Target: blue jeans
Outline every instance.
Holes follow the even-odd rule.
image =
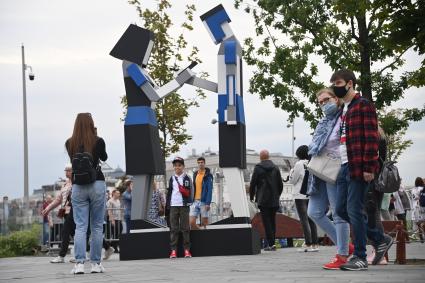
[[[318,179],[316,183],[318,192],[310,196],[310,198],[307,212],[309,217],[326,233],[337,247],[337,254],[346,256],[349,254],[348,249],[350,228],[348,223],[336,213],[337,193],[337,186]],[[326,212],[328,207],[331,207],[333,222],[327,217]]]
[[[126,225],[126,229],[125,233],[130,233],[131,225],[131,215],[127,214],[126,215],[125,213],[124,218]]]
[[[365,211],[366,196],[367,196],[369,184],[363,180],[355,179],[351,179],[349,170],[348,163],[342,164],[342,166],[337,179],[338,194],[337,199],[336,211],[339,216],[344,219],[352,225],[354,238],[353,242],[355,247],[354,254],[360,258],[366,260],[366,247],[367,237],[375,243],[380,243],[384,238],[383,234],[377,229],[368,229],[367,224],[367,215]]]
[[[48,222],[43,222],[43,245],[47,245],[50,241],[49,237],[50,227]]]
[[[96,181],[95,183],[87,185],[78,185],[74,184],[72,190],[72,195],[73,215],[76,226],[74,241],[75,257],[77,263],[84,263],[86,256],[86,238],[88,225],[90,216],[90,229],[91,233],[90,250],[90,259],[91,263],[100,263],[103,237],[103,224],[105,212],[105,198],[106,186],[104,181]]]

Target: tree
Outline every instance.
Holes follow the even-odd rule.
[[[256,40],[262,40],[260,47],[256,47],[253,38],[246,38],[244,44],[244,57],[247,63],[258,67],[250,81],[250,92],[259,94],[261,98],[272,97],[274,105],[288,112],[290,121],[301,114],[313,129],[322,114],[319,107],[315,103],[315,93],[326,84],[318,79],[319,70],[316,62],[321,60],[333,70],[344,68],[350,69],[360,74],[357,87],[363,96],[374,102],[377,109],[385,109],[404,97],[406,90],[412,87],[423,87],[425,83],[425,59],[420,68],[411,72],[405,72],[398,76],[394,73],[404,65],[403,55],[410,50],[420,54],[424,53],[425,21],[425,1],[357,0],[252,0],[256,4],[243,3],[245,0],[234,0],[237,8],[244,4],[245,11],[253,15],[256,25]],[[419,108],[405,109],[394,117],[398,121],[420,121],[425,114],[425,105]]]
[[[159,86],[163,85],[173,78],[173,72],[179,70],[179,64],[185,60],[189,62],[193,61],[202,62],[197,56],[199,49],[195,46],[189,47],[183,33],[192,31],[193,14],[196,10],[195,5],[186,5],[185,20],[181,25],[182,31],[176,38],[172,37],[169,33],[173,25],[172,21],[166,11],[171,7],[170,1],[166,0],[157,0],[157,6],[156,10],[144,9],[138,0],[128,0],[129,4],[134,5],[143,23],[143,27],[152,31],[155,35],[155,43],[148,66],[149,73]],[[186,144],[192,137],[185,128],[186,120],[189,114],[189,108],[198,106],[197,98],[203,98],[204,94],[200,89],[196,89],[197,96],[191,99],[185,100],[175,92],[166,97],[156,104],[156,112],[161,145],[164,153],[166,157],[173,153],[179,151],[181,145]],[[126,97],[122,97],[122,103],[125,109],[127,108]],[[200,76],[206,77],[205,73]]]

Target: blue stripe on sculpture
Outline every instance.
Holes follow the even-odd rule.
[[[131,65],[127,67],[127,72],[136,84],[139,87],[144,84],[147,80],[143,73],[141,72],[140,67],[136,64],[131,64]]]
[[[157,125],[157,121],[155,112],[152,108],[145,106],[129,106],[127,110],[127,114],[125,120],[125,126],[134,125],[138,125],[149,124],[156,127]]]
[[[237,122],[239,122],[243,124],[245,124],[244,108],[243,101],[243,97],[239,95],[236,95],[237,104],[236,113]]]
[[[227,108],[228,103],[227,102],[228,97],[227,94],[219,94],[218,97],[218,106],[219,110],[218,117],[219,123],[224,123],[225,121],[225,114],[224,116],[225,111]]]
[[[205,20],[212,34],[217,42],[218,43],[222,41],[222,40],[225,36],[225,34],[221,26],[222,23],[226,22],[230,22],[230,19],[225,10],[221,10],[215,14],[211,16]]]
[[[225,60],[225,64],[236,64],[236,41],[232,40],[230,40],[224,42],[224,50]]]

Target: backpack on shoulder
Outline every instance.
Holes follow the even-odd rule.
[[[87,152],[79,152],[75,153],[72,159],[72,183],[79,185],[85,185],[93,183],[96,181],[97,174],[96,171],[96,167],[94,164],[93,158],[91,154]]]
[[[420,207],[425,207],[425,189],[423,188],[419,194],[419,203]]]
[[[396,162],[392,161],[385,161],[383,164],[382,169],[377,179],[375,179],[375,189],[380,192],[387,193],[392,193],[398,191],[400,187],[401,183],[401,179],[399,174],[398,169],[395,165]]]

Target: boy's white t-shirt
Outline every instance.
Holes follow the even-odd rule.
[[[179,190],[179,188],[175,178],[177,178],[180,185],[183,185],[184,179],[184,177],[187,175],[184,173],[179,176],[175,175],[173,175],[173,188],[171,198],[171,206],[183,206],[183,198]]]
[[[348,104],[349,106],[350,102],[344,102],[344,106],[342,115],[340,117],[341,121],[340,126],[340,145],[339,147],[341,159],[341,163],[343,164],[348,163],[347,149],[346,142],[346,115],[348,108]]]

